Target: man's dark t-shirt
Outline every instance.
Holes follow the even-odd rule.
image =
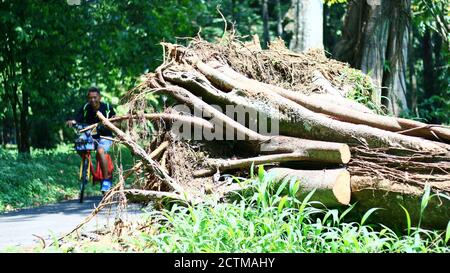
[[[76,122],[79,123],[88,124],[88,125],[100,122],[99,118],[97,117],[96,112],[89,104],[87,104],[81,108],[78,112],[75,118]],[[105,117],[110,118],[116,115],[116,114],[112,106],[113,105],[109,105],[109,112],[108,109],[108,105],[105,103],[101,102],[100,105],[99,110]],[[97,134],[92,136],[94,137],[107,136],[112,137],[112,131],[104,127],[105,126],[99,126],[101,127],[97,129]]]

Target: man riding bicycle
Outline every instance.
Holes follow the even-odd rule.
[[[74,120],[67,121],[67,125],[71,127],[78,123],[86,124],[90,125],[95,123],[99,123],[100,121],[96,114],[98,110],[107,118],[114,117],[116,113],[112,107],[107,103],[101,102],[102,96],[101,98],[100,90],[96,87],[89,88],[87,97],[88,101],[77,113]],[[112,185],[112,173],[109,172],[107,154],[112,144],[112,141],[108,139],[102,138],[100,136],[112,137],[112,131],[103,126],[97,126],[96,134],[91,135],[94,138],[95,148],[97,152],[97,159],[100,163],[103,176],[101,188],[102,193],[104,193],[110,189]]]

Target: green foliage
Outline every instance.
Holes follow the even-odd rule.
[[[352,90],[347,94],[347,98],[351,99],[359,103],[363,104],[374,111],[379,114],[383,114],[384,113],[380,106],[373,101],[376,101],[375,95],[376,91],[373,83],[369,76],[363,73],[359,70],[351,68],[347,68],[342,72],[342,76],[344,79],[344,81],[352,86]]]
[[[74,153],[69,151],[67,146],[61,146],[57,149],[49,151],[43,150],[33,150],[30,158],[21,158],[16,151],[0,149],[0,212],[7,211],[20,208],[40,205],[77,197],[79,192],[78,172],[77,168],[80,161],[79,156]]]
[[[302,202],[295,198],[295,185],[297,181],[283,181],[277,189],[274,182],[264,171],[259,170],[257,177],[245,182],[250,183],[256,190],[255,194],[232,204],[215,203],[184,207],[174,205],[171,209],[160,212],[154,211],[149,214],[151,224],[156,230],[154,234],[141,233],[138,237],[126,237],[123,243],[133,251],[146,252],[318,252],[429,252],[446,252],[450,250],[441,232],[424,230],[417,227],[411,234],[399,235],[384,225],[377,229],[364,223],[377,208],[370,209],[361,219],[360,223],[343,221],[344,215],[354,207],[351,207],[341,214],[338,210],[318,209],[318,203],[309,201],[314,193],[314,190]],[[282,195],[288,187],[293,189],[286,195]],[[424,195],[424,200],[429,199]]]
[[[450,8],[448,1],[440,0],[413,0],[412,5],[413,18],[412,16],[413,38],[412,42],[413,50],[411,56],[412,66],[414,69],[412,77],[416,78],[417,86],[415,87],[410,83],[411,88],[417,88],[416,93],[418,103],[414,113],[417,117],[431,123],[437,123],[450,124],[450,117],[448,114],[450,110],[450,78],[448,77],[450,66],[450,54],[449,47],[450,35],[448,26],[450,25]]]
[[[420,104],[419,109],[419,117],[428,121],[439,121],[444,124],[450,125],[450,119],[449,115],[450,111],[450,91],[442,95],[435,95],[429,98],[424,99],[422,103]]]
[[[21,156],[15,151],[11,149],[0,149],[0,212],[9,211],[22,208],[43,205],[69,199],[74,199],[78,198],[79,190],[79,169],[81,159],[69,145],[60,145],[57,149],[49,150],[33,149],[30,157],[25,157]],[[121,146],[113,147],[112,155],[114,162],[120,160],[123,164],[124,168],[130,168],[133,163],[131,155],[129,151]],[[98,184],[94,186],[90,182],[86,189],[87,196],[100,195]]]
[[[102,89],[105,99],[114,103],[118,102],[120,96],[135,85],[137,77],[144,73],[155,69],[162,61],[162,51],[159,41],[180,42],[176,37],[191,37],[200,29],[196,21],[206,10],[206,4],[201,1],[184,1],[170,0],[165,2],[140,0],[132,1],[111,1],[82,1],[80,6],[69,6],[66,1],[48,2],[42,3],[34,1],[4,1],[0,3],[0,28],[2,53],[0,60],[0,117],[9,121],[0,124],[0,129],[6,127],[9,132],[13,132],[12,128],[18,131],[23,127],[29,128],[33,147],[51,148],[61,141],[71,141],[71,134],[64,127],[64,121],[72,117],[85,101],[86,91],[89,86],[96,85]],[[18,117],[23,113],[27,116],[26,120],[14,120],[14,114]]]
[[[323,0],[323,2],[329,6],[336,4],[341,4],[346,3],[349,1],[347,0]]]
[[[430,28],[441,36],[449,42],[450,34],[448,29],[448,25],[450,21],[450,7],[447,0],[413,0],[412,3],[412,9],[415,23],[420,33],[423,34],[426,28]]]
[[[170,209],[163,209],[162,211],[150,210],[142,220],[146,221],[146,232],[139,229],[132,233],[118,237],[108,235],[97,242],[77,242],[77,236],[69,238],[62,243],[57,242],[50,248],[35,247],[31,252],[160,252],[206,252],[222,253],[226,252],[257,253],[273,252],[314,253],[332,253],[419,252],[423,253],[434,252],[448,253],[450,249],[448,242],[450,238],[450,221],[446,231],[430,231],[417,227],[408,229],[407,234],[399,234],[381,224],[377,226],[364,224],[377,208],[368,209],[359,222],[348,222],[343,219],[354,208],[355,203],[342,212],[335,209],[327,209],[319,203],[310,201],[315,191],[310,192],[302,201],[295,198],[298,180],[286,180],[277,183],[262,169],[258,169],[256,176],[241,182],[254,188],[254,193],[232,203],[219,203],[211,201],[194,206],[173,204]],[[425,210],[429,200],[435,196],[428,192],[424,195],[421,209]],[[9,248],[2,251],[11,252],[20,252],[26,250]]]

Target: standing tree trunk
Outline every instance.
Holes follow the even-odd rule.
[[[32,79],[29,77],[32,75],[28,70],[28,45],[23,45],[21,51],[20,58],[22,83],[20,84],[22,93],[21,103],[19,103],[20,115],[20,138],[19,153],[26,155],[30,155],[29,117],[30,95],[30,84],[32,83]],[[19,15],[21,19],[21,24],[25,24],[24,19],[27,13],[29,6],[28,1],[24,1],[21,9]]]
[[[276,0],[275,4],[276,4],[277,22],[277,36],[282,38],[283,34],[282,18],[281,5],[280,0]]]
[[[232,23],[236,23],[236,14],[235,10],[236,4],[236,0],[231,0],[231,5],[230,10],[231,8]]]
[[[383,101],[389,112],[398,116],[403,111],[408,109],[406,98],[406,73],[407,55],[408,29],[411,4],[411,0],[401,0],[397,1],[383,0],[371,0],[369,1],[357,0],[350,2],[345,21],[343,37],[337,44],[334,51],[336,58],[349,63],[354,67],[360,69],[365,73],[370,75],[377,88],[372,96],[372,100],[379,105],[382,103],[382,95],[388,99]],[[385,92],[382,92],[383,88],[387,88]]]
[[[19,117],[17,109],[17,85],[15,84],[11,84],[13,85],[8,85],[8,89],[13,89],[8,91],[11,92],[8,96],[12,111],[15,135],[15,144],[16,142],[18,149],[21,145],[20,130],[20,126]],[[5,87],[5,91],[8,92],[6,88]]]
[[[268,45],[270,41],[269,32],[269,19],[268,4],[268,0],[262,0],[262,10],[263,28],[263,42],[264,40],[263,48],[267,48]]]
[[[417,83],[415,64],[414,47],[414,30],[410,25],[409,30],[408,52],[409,56],[408,58],[409,86],[410,94],[408,97],[409,101],[408,102],[409,109],[411,110],[414,115],[418,116]],[[410,11],[410,18],[412,18],[412,11]]]
[[[387,87],[382,93],[383,97],[388,99],[382,100],[382,104],[387,107],[389,113],[399,116],[403,112],[408,110],[407,98],[406,75],[406,71],[408,52],[409,31],[410,23],[409,19],[411,7],[409,0],[391,1],[392,8],[390,16],[391,20],[389,28],[389,39],[386,53],[387,67],[383,74],[383,81],[382,86]]]
[[[422,39],[422,49],[423,71],[423,76],[424,98],[428,98],[433,97],[435,88],[434,87],[434,72],[435,66],[433,60],[433,50],[432,45],[431,32],[429,28],[427,28]],[[431,120],[428,122],[434,123],[436,120]],[[432,109],[426,109],[430,111]],[[428,104],[426,107],[429,108]]]
[[[28,90],[25,87],[23,91],[22,89],[22,105],[20,113],[20,140],[19,153],[30,154],[30,148],[29,127],[29,116],[28,112],[30,95]]]
[[[290,22],[285,26],[285,31],[290,33],[292,36],[289,47],[292,50],[296,52],[301,52],[313,48],[323,48],[323,5],[322,0],[293,0],[290,8],[286,16]]]

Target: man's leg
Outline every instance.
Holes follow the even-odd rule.
[[[100,165],[102,170],[103,177],[106,179],[110,179],[111,178],[111,174],[108,171],[108,162],[106,158],[106,152],[104,148],[99,146],[97,149],[97,157],[100,161]]]
[[[112,185],[112,181],[111,180],[112,174],[108,172],[108,162],[106,156],[106,155],[110,148],[112,144],[112,140],[100,139],[98,142],[97,153],[97,157],[99,161],[100,159],[100,165],[102,170],[103,178],[101,189],[102,193],[104,193],[109,190]]]

